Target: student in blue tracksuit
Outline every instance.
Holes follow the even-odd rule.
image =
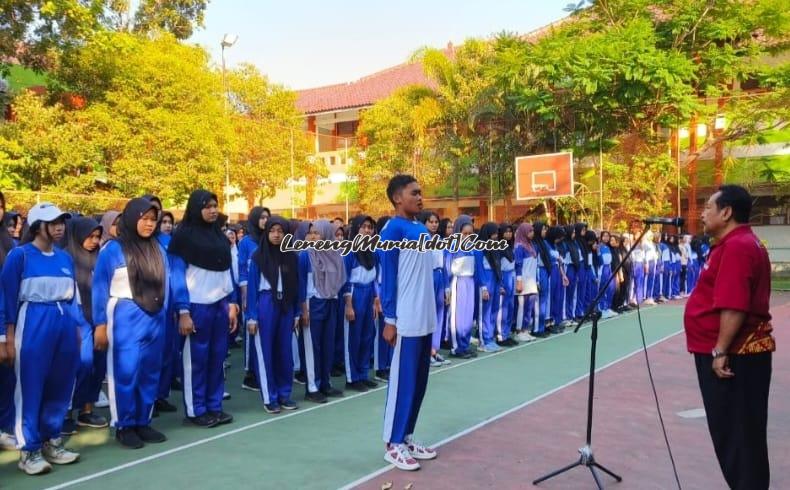
[[[77,426],[99,428],[107,427],[108,423],[105,417],[93,412],[93,404],[97,401],[106,370],[106,357],[104,353],[94,350],[93,331],[82,332],[81,360],[71,407],[79,411],[76,424],[69,413],[62,429],[64,435],[76,434]],[[92,326],[92,286],[94,270],[98,255],[102,228],[96,220],[86,217],[75,217],[67,221],[66,241],[64,250],[71,256],[74,263],[82,312],[87,321],[87,326]]]
[[[394,349],[390,380],[388,386],[385,410],[383,438],[385,443],[385,460],[403,470],[415,470],[420,467],[418,460],[436,459],[437,452],[417,442],[413,437],[418,415],[427,386],[433,332],[436,325],[435,300],[433,286],[433,260],[429,254],[407,249],[392,249],[383,252],[382,267],[382,306],[385,319],[384,338]],[[422,208],[422,196],[420,186],[411,175],[397,175],[390,180],[387,189],[387,196],[395,207],[396,215],[388,222],[381,235],[382,240],[419,240],[420,236],[428,233],[426,227],[415,218]]]
[[[568,282],[567,286],[564,291],[564,303],[565,313],[564,322],[565,326],[570,326],[573,322],[575,316],[576,304],[578,300],[578,279],[580,275],[579,270],[582,263],[581,255],[581,251],[576,240],[576,228],[572,225],[564,227],[565,237],[560,246],[562,253],[562,260]]]
[[[599,293],[600,282],[599,275],[601,264],[600,256],[598,254],[598,238],[596,234],[593,230],[588,230],[584,237],[587,247],[587,257],[586,261],[588,265],[587,284],[587,288],[585,302],[586,307],[585,312],[591,307],[597,309],[598,305],[591,306]]]
[[[518,341],[510,336],[514,318],[515,294],[515,266],[514,243],[514,227],[506,222],[499,225],[499,237],[507,242],[508,246],[506,249],[500,252],[500,269],[501,273],[499,302],[496,319],[496,327],[497,341],[498,345],[508,347],[518,345]]]
[[[479,286],[479,278],[475,255],[473,251],[464,251],[460,250],[450,253],[448,257],[448,278],[450,286],[450,300],[449,327],[452,343],[451,356],[467,359],[477,355],[470,346],[477,294],[476,290]],[[455,220],[453,230],[454,234],[459,234],[464,238],[472,234],[474,230],[472,219],[467,215],[461,215]]]
[[[206,190],[195,190],[189,197],[184,218],[172,238],[168,251],[172,275],[171,279],[180,335],[184,337],[182,350],[184,403],[186,412],[186,421],[201,427],[209,427],[232,422],[233,417],[221,409],[224,390],[223,365],[228,349],[228,330],[236,332],[239,311],[231,269],[232,262],[229,244],[218,223],[218,203],[216,195]]]
[[[549,329],[554,333],[561,333],[564,329],[566,325],[564,320],[565,294],[565,290],[568,285],[568,279],[565,273],[565,267],[563,259],[564,251],[562,247],[565,236],[564,228],[558,227],[550,227],[548,233],[546,241],[552,263],[550,281],[550,305],[549,309],[552,320],[552,325]]]
[[[517,300],[516,313],[516,320],[517,340],[527,342],[535,340],[532,334],[536,329],[538,290],[538,251],[534,243],[534,231],[532,223],[521,223],[518,227],[515,234],[515,241],[514,254],[516,277],[515,292]]]
[[[299,302],[302,308],[301,317],[305,347],[305,367],[307,378],[307,388],[306,399],[318,403],[325,403],[327,397],[342,397],[342,391],[331,386],[330,379],[334,353],[334,335],[339,312],[338,296],[345,290],[346,274],[342,255],[336,250],[316,250],[312,248],[299,253]],[[328,220],[318,220],[313,222],[313,230],[319,240],[329,242],[334,240],[334,227]]]
[[[5,342],[0,340],[0,449],[16,450],[16,441],[14,435],[14,392],[16,381],[13,366],[6,366],[2,357],[5,353]],[[5,222],[9,216],[6,212],[6,203],[4,195],[0,191],[0,223],[4,224],[0,228],[0,271],[7,256],[16,245],[15,241],[10,234]],[[5,324],[2,312],[4,306],[2,296],[2,289],[0,286],[0,324]]]
[[[672,298],[672,287],[674,268],[672,264],[672,250],[670,242],[670,237],[668,233],[664,232],[661,235],[661,241],[659,245],[661,265],[662,274],[661,281],[661,293],[659,301],[665,301]]]
[[[681,254],[678,242],[678,237],[675,235],[669,235],[668,239],[668,243],[670,251],[670,260],[672,275],[670,286],[670,299],[677,299],[680,294],[681,257]]]
[[[379,385],[375,382],[369,379],[370,362],[376,330],[375,323],[380,306],[376,281],[378,273],[378,264],[373,250],[361,250],[344,256],[347,284],[343,294],[344,314],[344,362],[346,381],[346,387],[358,392],[365,392]],[[349,228],[348,240],[354,240],[357,235],[372,236],[375,228],[373,217],[361,215],[352,219]]]
[[[334,337],[334,347],[332,356],[333,362],[331,373],[331,377],[335,377],[344,376],[346,372],[345,363],[345,334],[344,330],[345,322],[344,310],[345,298],[344,300],[345,290],[338,294],[338,313],[336,319],[336,325]],[[346,228],[341,220],[337,218],[332,222],[334,230],[334,237],[336,241],[343,241],[346,237]]]
[[[502,277],[501,270],[501,254],[497,251],[482,251],[476,250],[474,253],[476,274],[479,279],[478,286],[478,335],[480,343],[478,349],[483,352],[497,352],[502,349],[496,342],[496,320],[500,303],[499,298],[501,294],[500,285]],[[478,235],[478,240],[482,241],[499,240],[499,226],[493,222],[487,222],[482,226]]]
[[[550,279],[552,264],[552,260],[546,240],[548,232],[548,228],[543,222],[536,222],[534,225],[534,235],[533,242],[538,252],[538,315],[537,326],[532,335],[538,337],[545,337],[549,333],[546,328],[549,315],[551,286]]]
[[[449,303],[449,297],[450,291],[447,279],[447,273],[446,264],[447,252],[443,250],[432,250],[428,253],[431,253],[433,268],[433,279],[435,303],[437,316],[436,317],[437,322],[432,339],[431,358],[431,367],[437,367],[452,363],[449,359],[445,360],[439,352],[444,333],[444,327],[446,315],[446,307]],[[439,230],[440,220],[438,214],[432,211],[424,211],[418,216],[418,220],[425,225],[431,236],[436,235]]]
[[[249,261],[261,242],[266,223],[271,213],[267,207],[257,206],[250,210],[247,226],[247,232],[238,244],[239,281],[241,296],[242,311],[247,311],[249,307],[246,303],[248,296],[247,286]],[[255,346],[250,337],[249,331],[245,328],[244,337],[244,361],[245,373],[242,385],[243,390],[260,391],[260,387],[254,373],[257,369],[256,363],[258,356],[254,350]]]
[[[654,293],[657,273],[658,252],[653,241],[653,232],[649,229],[645,234],[640,245],[643,251],[645,259],[644,303],[647,305],[654,305],[656,297]]]
[[[631,299],[635,300],[636,304],[641,305],[645,300],[646,271],[648,267],[645,252],[640,243],[634,247],[631,258],[633,273],[632,282],[633,294]],[[626,245],[626,250],[631,246],[630,242]]]
[[[612,262],[613,258],[610,246],[611,236],[608,231],[601,231],[597,253],[601,262],[599,269],[599,287],[606,287],[605,293],[599,304],[599,309],[602,313],[604,318],[609,318],[617,315],[612,308],[612,304],[616,287],[615,279],[610,281],[612,273]]]
[[[65,220],[71,215],[62,212],[50,202],[34,205],[28,215],[29,229],[20,246],[12,250],[6,258],[2,272],[2,284],[5,302],[5,324],[0,327],[0,339],[6,342],[6,362],[14,362],[17,383],[15,390],[15,428],[17,444],[21,452],[18,467],[27,474],[40,474],[51,470],[50,464],[68,464],[79,460],[79,454],[64,448],[60,432],[71,401],[80,357],[81,332],[90,331],[77,301],[77,290],[73,262],[68,254],[53,245],[64,236]]]
[[[386,382],[389,378],[389,372],[391,364],[393,349],[383,338],[384,319],[383,315],[379,315],[376,321],[376,332],[374,342],[374,367],[377,378]],[[376,223],[376,232],[379,236],[391,217],[388,216],[381,216]],[[379,266],[377,278],[378,291],[381,292],[381,270]],[[380,264],[382,250],[375,250],[377,262]]]
[[[577,267],[575,306],[572,313],[572,319],[578,321],[582,318],[588,306],[587,298],[588,296],[589,277],[591,273],[591,266],[588,262],[587,258],[589,253],[589,248],[585,237],[587,230],[587,223],[577,223],[574,227],[576,251],[578,251],[579,261]]]
[[[255,345],[256,363],[256,373],[265,411],[275,414],[283,410],[294,410],[299,407],[291,398],[293,379],[293,361],[292,338],[298,319],[298,259],[295,252],[282,252],[280,248],[283,238],[289,231],[289,223],[280,216],[274,215],[269,218],[262,233],[262,242],[250,258],[248,272],[248,293],[246,318],[248,330]]]
[[[164,249],[154,235],[158,224],[158,209],[150,200],[143,198],[129,200],[125,207],[118,226],[119,237],[109,242],[101,251],[96,265],[92,294],[93,298],[93,320],[96,326],[95,343],[97,350],[107,351],[107,368],[111,418],[111,425],[116,428],[115,438],[122,446],[132,449],[142,448],[145,443],[161,443],[167,439],[163,434],[150,426],[154,405],[158,392],[165,337],[166,315],[170,293],[168,263]]]

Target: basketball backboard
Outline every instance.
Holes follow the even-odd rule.
[[[573,195],[573,161],[571,152],[556,153],[519,157],[515,159],[516,191],[516,200],[522,200],[564,197]]]

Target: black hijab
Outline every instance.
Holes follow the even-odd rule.
[[[540,257],[545,268],[551,268],[551,260],[549,252],[547,247],[545,241],[542,236],[542,230],[546,225],[542,222],[539,221],[534,223],[534,236],[533,241],[537,246]]]
[[[391,218],[390,216],[381,216],[376,222],[376,233],[380,235],[387,223]]]
[[[499,227],[499,240],[505,240],[504,236],[505,232],[509,229],[513,235],[510,240],[507,240],[508,246],[506,250],[500,251],[501,255],[509,261],[514,263],[514,250],[515,230],[512,224],[506,223],[502,223]]]
[[[371,226],[375,229],[375,222],[371,216],[363,215],[358,215],[352,219],[349,229],[348,239],[353,241],[355,237],[359,234],[361,226],[367,221],[370,222]],[[365,269],[370,270],[375,267],[374,251],[365,249],[354,253],[358,261]]]
[[[253,241],[254,243],[259,244],[262,238],[262,231],[259,227],[259,222],[262,215],[266,208],[259,206],[254,206],[250,211],[248,218],[247,233]]]
[[[129,201],[124,208],[118,223],[118,240],[124,255],[134,302],[143,310],[150,314],[156,314],[163,308],[165,297],[165,266],[159,243],[154,233],[148,238],[143,238],[138,234],[137,225],[140,220],[148,211],[158,209],[150,200],[143,198],[137,198]]]
[[[311,221],[306,220],[298,223],[297,229],[291,231],[294,236],[294,240],[305,240],[307,235],[309,232],[312,225]]]
[[[279,246],[271,244],[268,237],[273,226],[280,225],[284,234],[289,234],[289,222],[278,215],[271,215],[267,221],[258,247],[251,257],[257,264],[261,272],[270,284],[272,293],[276,303],[283,310],[292,306],[296,301],[298,290],[298,261],[296,252],[282,252]],[[282,279],[282,295],[278,294],[278,279]]]
[[[484,254],[488,261],[490,266],[494,271],[497,282],[500,282],[501,276],[500,251],[492,250],[485,250]],[[489,241],[494,234],[498,234],[499,228],[497,224],[493,222],[486,222],[481,228],[478,234],[478,239],[482,241]]]
[[[15,245],[11,236],[8,232],[7,222],[9,225],[13,219],[13,224],[16,224],[16,213],[5,213],[6,207],[6,203],[4,195],[0,191],[0,202],[1,206],[4,211],[4,217],[2,221],[2,225],[0,227],[0,268],[3,264],[7,255]]]
[[[202,216],[202,211],[211,200],[217,201],[217,196],[206,190],[196,190],[190,195],[184,216],[182,221],[174,233],[167,251],[180,257],[188,264],[212,271],[226,271],[230,269],[232,260],[231,255],[230,243],[222,231],[219,219],[213,223],[206,222]]]
[[[591,252],[593,252],[593,245],[598,242],[598,238],[595,232],[588,229],[584,237],[586,241]],[[598,253],[592,253],[593,261],[593,267],[597,268],[602,265],[602,261]]]
[[[102,227],[95,219],[86,217],[78,217],[67,220],[65,238],[65,250],[73,259],[83,313],[87,321],[92,324],[92,283],[93,273],[100,248],[98,246],[92,253],[83,247],[84,241],[96,230],[102,231]]]
[[[444,218],[439,221],[439,226],[437,232],[437,233],[440,237],[441,238],[446,238],[448,226],[452,220],[449,218]]]
[[[578,248],[578,244],[575,238],[571,238],[574,233],[576,233],[575,225],[569,225],[565,227],[565,241],[567,249],[570,254],[571,260],[573,265],[578,268],[581,264],[582,260],[581,254],[581,250]]]

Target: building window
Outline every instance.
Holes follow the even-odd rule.
[[[330,163],[330,165],[334,166],[336,163],[336,158],[335,156],[331,156],[329,157]]]

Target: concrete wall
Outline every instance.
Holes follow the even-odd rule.
[[[774,271],[783,275],[790,274],[790,226],[776,225],[778,226],[757,226],[752,228],[755,232],[766,244],[772,264],[772,267]]]

